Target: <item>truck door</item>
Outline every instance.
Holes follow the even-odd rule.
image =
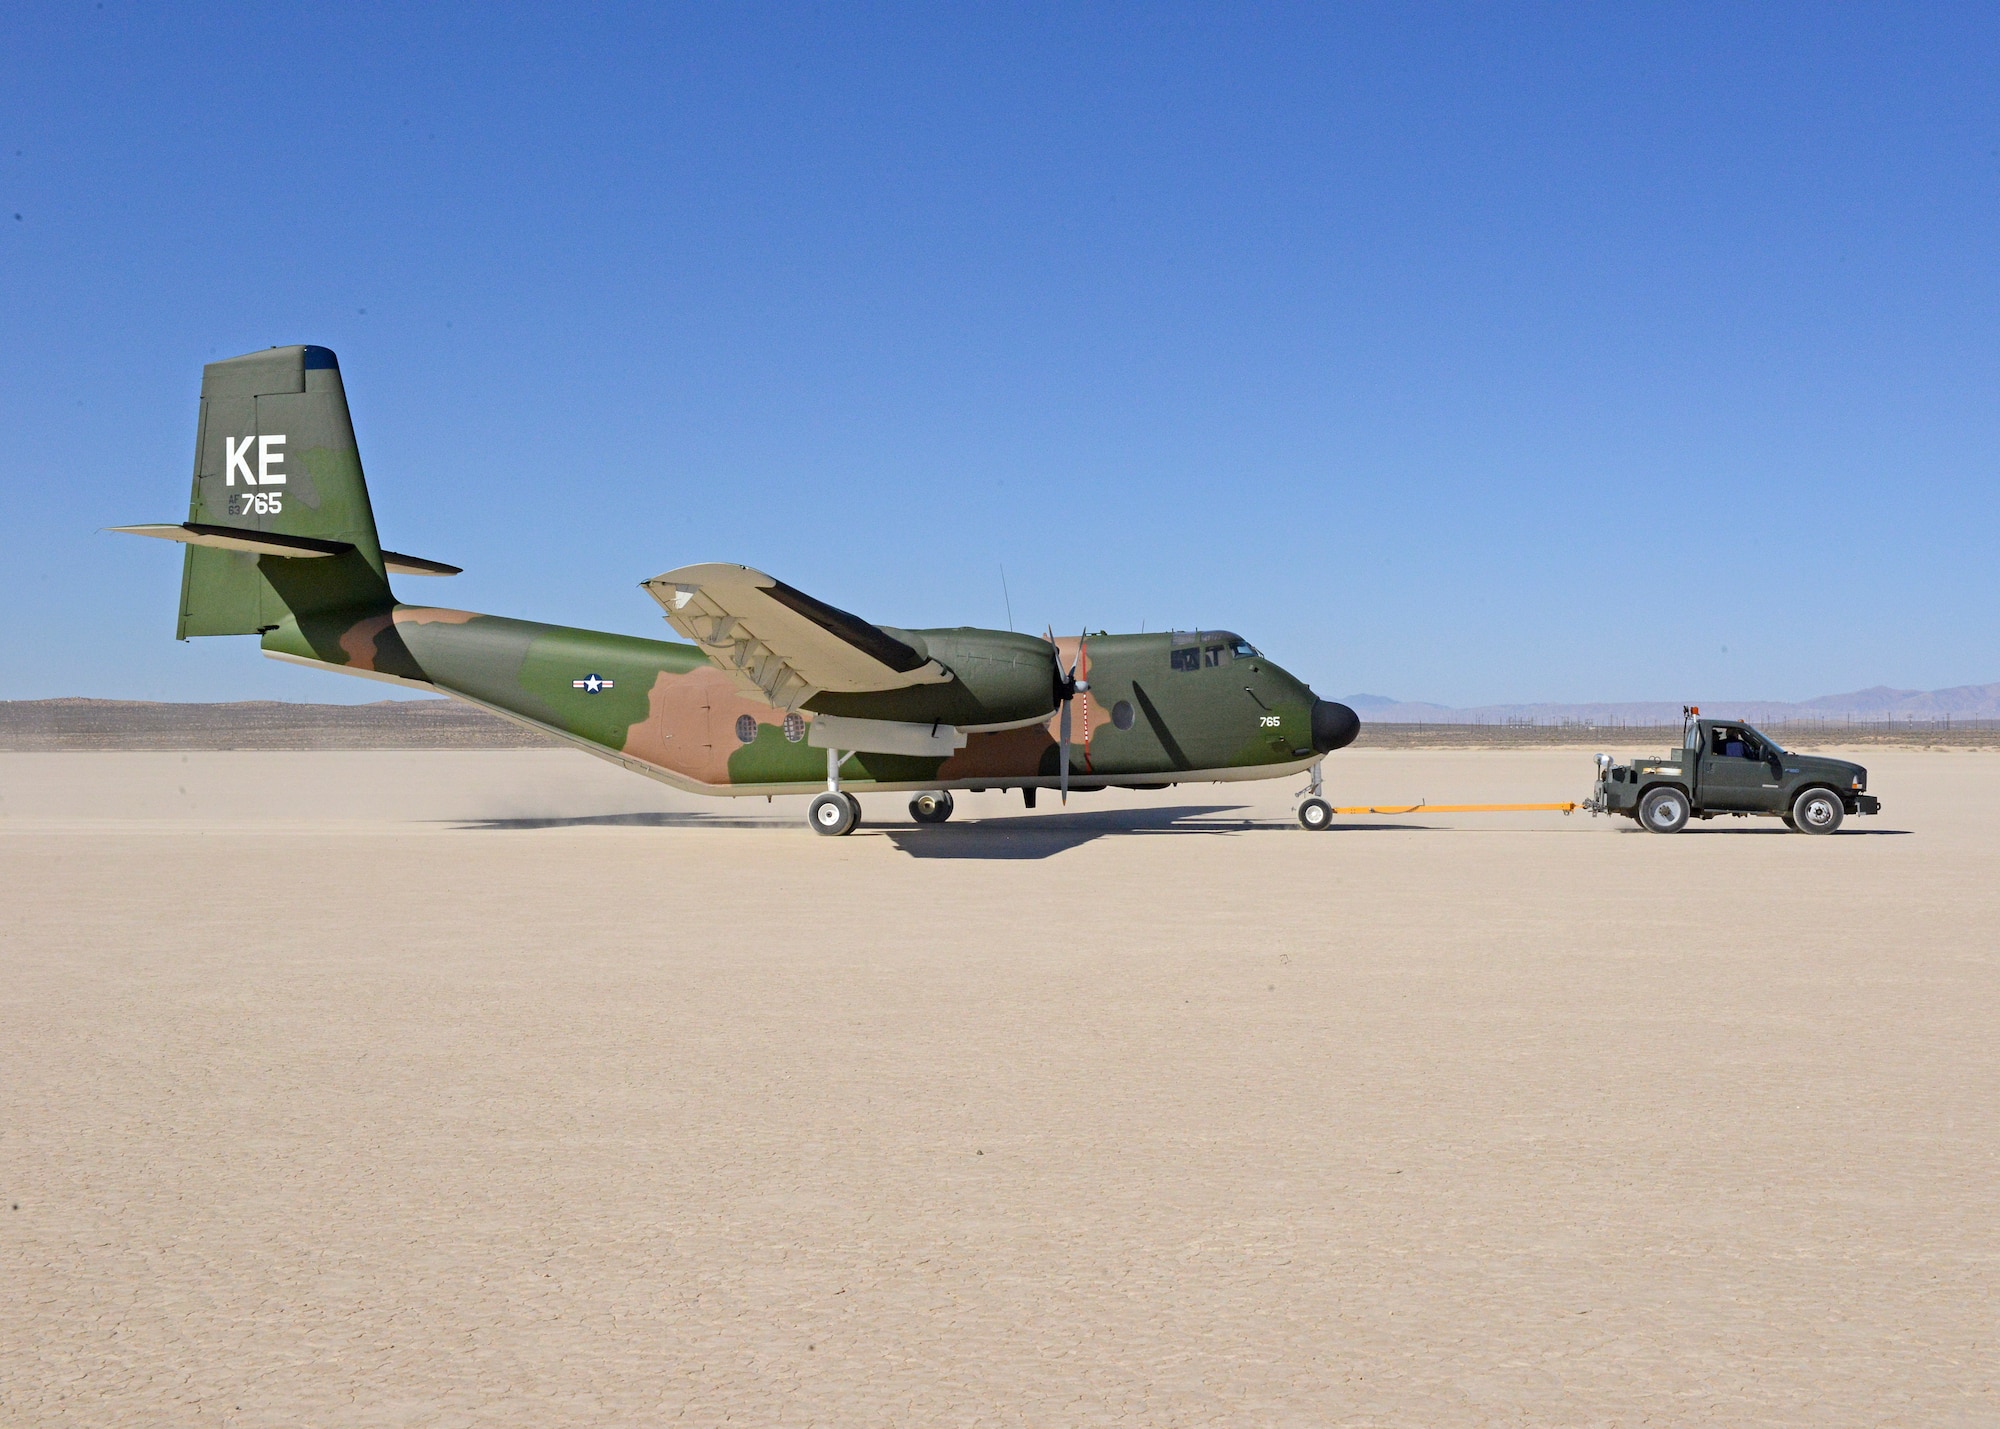
[[[1700,803],[1704,809],[1771,812],[1779,808],[1781,793],[1778,777],[1770,764],[1770,752],[1756,734],[1745,726],[1718,724],[1711,726],[1702,756],[1698,788]]]

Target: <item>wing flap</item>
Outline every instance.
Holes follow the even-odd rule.
[[[811,747],[850,751],[947,758],[965,747],[969,737],[951,724],[926,724],[843,717],[817,713],[808,727],[807,744]]]
[[[818,692],[859,693],[949,682],[951,673],[906,639],[820,601],[761,572],[740,565],[713,563],[678,568],[644,583],[674,629],[703,649],[743,692],[777,708],[794,709]]]

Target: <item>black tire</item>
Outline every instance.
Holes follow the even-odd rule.
[[[1330,826],[1333,815],[1332,807],[1323,799],[1312,797],[1302,802],[1298,810],[1298,819],[1303,828],[1309,831],[1323,831]]]
[[[954,801],[949,791],[923,792],[912,798],[909,807],[910,815],[916,822],[926,824],[942,824],[949,819],[954,810]]]
[[[1840,827],[1844,816],[1844,808],[1841,796],[1833,790],[1824,788],[1810,788],[1801,792],[1792,805],[1790,821],[1795,829],[1803,833],[1818,835],[1833,833]]]
[[[1638,812],[1638,823],[1650,832],[1665,834],[1677,833],[1685,827],[1691,812],[1687,795],[1677,788],[1664,786],[1652,789],[1641,800]]]
[[[809,806],[808,820],[815,832],[824,836],[842,836],[851,832],[858,822],[858,805],[846,794],[829,792],[816,797]]]

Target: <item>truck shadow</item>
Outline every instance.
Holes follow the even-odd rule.
[[[1738,837],[1789,838],[1807,837],[1783,826],[1700,828],[1691,824],[1674,837]],[[1915,831],[1896,828],[1844,828],[1820,837],[1832,838],[1909,836]],[[1648,830],[1635,828],[1616,830],[1621,835],[1632,834],[1647,836]]]

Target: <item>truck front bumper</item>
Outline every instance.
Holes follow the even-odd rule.
[[[1863,794],[1852,796],[1848,801],[1847,812],[1862,815],[1878,815],[1881,809],[1881,800],[1875,796]]]

